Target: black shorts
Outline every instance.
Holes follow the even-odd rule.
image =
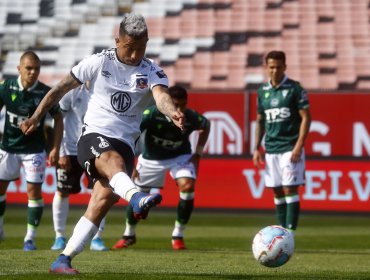
[[[96,179],[103,178],[96,169],[95,164],[95,158],[99,158],[102,153],[113,150],[119,153],[123,159],[125,163],[127,175],[131,176],[134,166],[134,155],[132,150],[129,145],[117,139],[107,137],[103,135],[96,133],[89,133],[81,136],[78,142],[78,161],[91,178]]]
[[[69,156],[70,161],[71,165],[71,170],[67,170],[60,168],[57,164],[56,168],[57,186],[57,190],[65,194],[76,194],[80,192],[81,190],[81,176],[83,175],[84,171],[83,169],[78,162],[77,157],[78,156]],[[89,186],[91,185],[91,181],[89,178]]]

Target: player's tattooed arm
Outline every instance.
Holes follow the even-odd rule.
[[[30,118],[25,121],[21,123],[20,127],[23,133],[27,135],[34,131],[42,117],[56,104],[57,104],[64,95],[71,90],[79,86],[81,84],[70,74],[65,77],[49,91],[46,95],[42,100],[33,114]]]
[[[158,110],[170,118],[175,124],[177,126],[182,130],[184,129],[184,116],[182,112],[177,108],[175,106],[172,100],[172,99],[168,93],[168,89],[164,87],[161,86],[157,86],[153,88],[153,96],[155,100]]]

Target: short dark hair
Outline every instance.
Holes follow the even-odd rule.
[[[37,61],[40,62],[40,59],[37,54],[33,51],[27,51],[25,52],[21,55],[20,60],[21,61],[26,58],[29,58]]]
[[[142,15],[131,13],[129,13],[124,16],[120,24],[119,30],[119,34],[122,38],[125,34],[136,39],[140,39],[144,37],[148,38],[148,31],[146,23],[144,18]]]
[[[173,86],[169,87],[169,95],[173,98],[179,99],[183,99],[187,100],[187,90],[184,88],[180,86],[174,85],[176,86]]]
[[[267,65],[268,59],[270,59],[279,60],[283,62],[284,66],[286,63],[286,56],[284,52],[282,51],[272,50],[274,51],[270,51],[267,55],[266,54],[265,61]]]

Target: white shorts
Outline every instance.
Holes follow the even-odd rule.
[[[43,183],[45,178],[46,158],[46,152],[31,154],[17,154],[9,153],[5,151],[0,149],[0,180],[7,181],[13,181],[18,179],[20,175],[20,171],[22,164],[24,168],[26,181],[30,183]]]
[[[270,154],[266,153],[265,158],[266,163],[265,178],[265,183],[266,187],[296,186],[303,185],[305,182],[305,155],[303,151],[300,159],[298,163],[293,163],[290,161],[292,152],[290,151],[285,153],[279,154]]]
[[[187,161],[191,158],[191,154],[185,154],[187,155],[182,155],[175,158],[164,160],[152,160],[144,159],[141,154],[138,158],[138,162],[136,168],[139,174],[139,179],[135,179],[134,182],[138,187],[146,187],[163,188],[164,185],[166,172],[169,171],[171,176],[174,180],[181,178],[189,178],[196,179],[196,172],[193,163]]]

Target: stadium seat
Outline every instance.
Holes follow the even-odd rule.
[[[122,15],[131,11],[142,14],[146,19],[149,29],[149,38],[147,55],[168,69],[173,76],[170,80],[187,84],[192,76],[191,85],[203,89],[208,86],[221,89],[233,86],[254,86],[264,79],[263,56],[272,49],[281,49],[286,51],[289,75],[297,80],[301,79],[310,89],[331,88],[336,84],[337,88],[361,86],[361,91],[369,84],[370,74],[367,69],[370,39],[369,9],[367,1],[327,0],[298,1],[264,0],[90,0],[83,1],[61,0],[14,0],[0,1],[0,51],[5,60],[0,73],[7,75],[14,72],[13,64],[8,62],[12,53],[36,47],[43,57],[49,57],[52,49],[55,61],[48,60],[56,66],[55,74],[63,73],[84,56],[95,51],[114,46],[114,41]],[[184,60],[192,60],[187,67],[180,67]],[[219,53],[223,53],[225,60],[219,58]],[[311,68],[308,74],[306,68]]]

